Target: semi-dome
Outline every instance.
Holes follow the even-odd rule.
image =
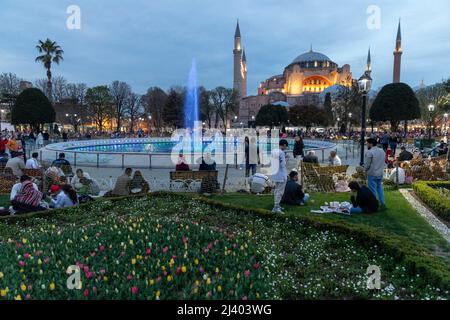
[[[308,52],[300,55],[296,58],[294,60],[292,63],[312,62],[317,61],[327,61],[332,62],[330,58],[327,56],[321,53],[317,52],[315,52],[311,50],[311,51]]]

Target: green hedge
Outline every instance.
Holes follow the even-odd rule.
[[[429,206],[439,217],[448,222],[450,222],[450,198],[445,197],[436,190],[436,188],[446,188],[450,189],[450,182],[424,182],[420,181],[413,184],[413,188],[415,192],[423,202]]]

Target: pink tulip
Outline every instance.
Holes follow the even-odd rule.
[[[23,255],[24,259],[29,259],[30,258],[30,254],[28,253],[26,253]]]
[[[244,300],[248,300],[247,296],[244,296],[240,299]]]
[[[99,250],[103,252],[105,249],[106,248],[102,245],[103,246],[100,246]]]
[[[85,297],[88,297],[89,296],[89,292],[88,289],[85,289],[83,294],[84,294]]]
[[[253,263],[253,268],[256,270],[260,268],[260,263],[258,262],[254,264]]]
[[[146,255],[150,255],[151,253],[151,248],[147,248],[146,251]]]
[[[88,266],[84,266],[83,270],[84,270],[85,273],[89,271],[89,267]]]
[[[132,275],[128,275],[127,278],[128,281],[130,281],[134,278],[133,277]]]
[[[86,272],[85,275],[87,279],[88,279],[92,278],[93,274],[92,272]]]
[[[245,270],[244,273],[245,277],[249,277],[251,273],[250,272],[249,270]]]
[[[166,253],[168,250],[169,249],[167,245],[166,248],[165,246],[162,250],[163,253]]]
[[[175,273],[177,276],[181,275],[182,272],[181,267],[177,267],[176,271],[175,272]]]
[[[139,290],[138,289],[136,286],[133,286],[131,289],[131,291],[133,295],[137,295]]]
[[[25,262],[21,260],[20,262],[19,260],[19,266],[23,267],[27,264]]]

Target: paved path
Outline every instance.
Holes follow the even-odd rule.
[[[450,243],[450,229],[442,222],[427,208],[418,200],[411,194],[412,189],[401,189],[400,192],[412,206],[438,233],[442,235],[447,242]]]

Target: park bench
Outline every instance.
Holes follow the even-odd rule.
[[[345,175],[348,169],[348,166],[326,166],[322,167],[317,164],[307,163],[301,162],[301,182],[305,190],[309,190],[319,192],[336,192],[335,183],[332,177],[337,174]]]
[[[174,184],[178,182],[183,184],[184,188],[188,189],[191,183],[195,181],[197,181],[201,182],[203,179],[208,178],[212,178],[216,180],[217,182],[218,178],[218,171],[172,171],[174,172],[170,172],[170,189],[172,190]]]

